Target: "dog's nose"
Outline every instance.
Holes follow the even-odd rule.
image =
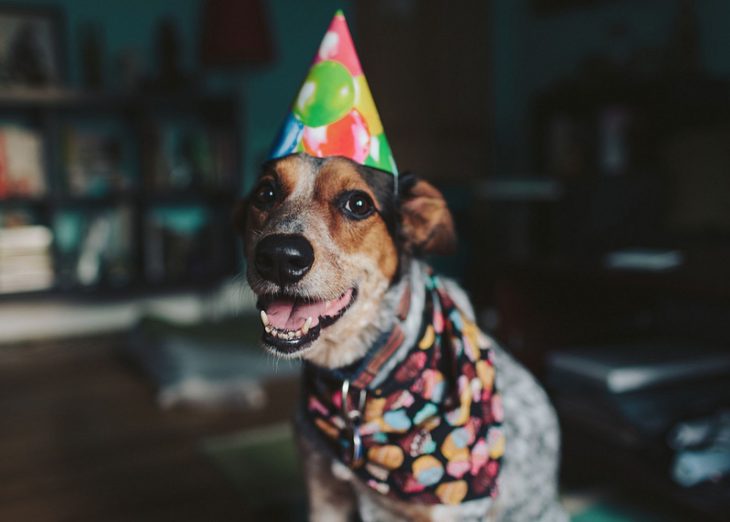
[[[309,241],[300,235],[290,235],[274,234],[266,237],[257,244],[254,262],[256,269],[263,278],[283,286],[297,282],[308,272],[314,261],[314,252]]]

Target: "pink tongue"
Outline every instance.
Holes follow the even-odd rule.
[[[293,331],[301,328],[308,317],[312,317],[312,326],[318,325],[320,317],[337,315],[349,302],[352,294],[351,289],[340,298],[330,301],[307,302],[296,300],[283,298],[274,300],[265,310],[269,319],[270,324],[278,329],[289,330]]]

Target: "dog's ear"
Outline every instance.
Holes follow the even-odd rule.
[[[246,223],[246,217],[248,209],[247,199],[240,199],[235,203],[234,208],[232,214],[232,220],[234,228],[240,235],[244,234]]]
[[[399,188],[402,223],[402,232],[406,247],[411,251],[417,254],[452,254],[456,248],[456,235],[452,216],[441,192],[429,183],[411,174],[405,174],[399,177]]]

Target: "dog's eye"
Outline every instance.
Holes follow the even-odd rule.
[[[345,197],[342,207],[345,214],[354,219],[363,219],[371,215],[374,211],[374,205],[370,197],[363,192],[353,192]]]
[[[276,188],[272,183],[267,181],[261,184],[255,191],[253,197],[253,201],[256,206],[261,209],[267,209],[274,205],[275,200],[276,202],[277,194]]]

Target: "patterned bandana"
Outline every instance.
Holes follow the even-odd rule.
[[[502,413],[501,399],[495,388],[495,373],[489,341],[455,305],[436,276],[429,274],[426,280],[426,299],[419,341],[408,352],[402,362],[374,390],[368,386],[385,362],[403,343],[403,334],[398,324],[388,338],[348,375],[316,368],[310,365],[305,365],[305,415],[323,435],[327,445],[337,458],[349,466],[363,482],[378,492],[406,500],[430,504],[456,504],[495,495],[497,477],[506,440],[501,429]],[[404,299],[405,309],[410,295],[407,291]],[[401,310],[398,317],[403,320],[406,314]]]

